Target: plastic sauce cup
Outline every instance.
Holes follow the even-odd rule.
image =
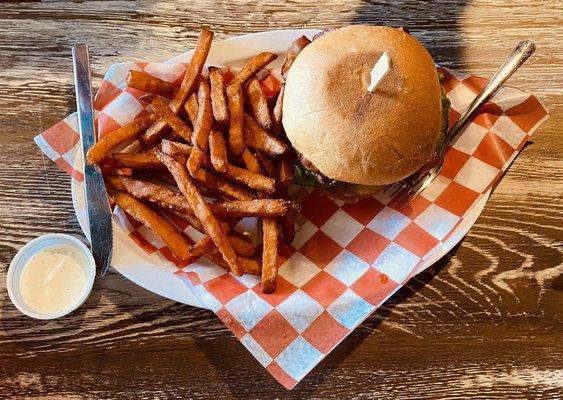
[[[48,234],[34,239],[26,244],[17,252],[10,265],[7,276],[7,288],[10,299],[19,311],[33,318],[40,319],[54,319],[66,315],[75,310],[85,302],[91,292],[93,285],[96,273],[95,261],[88,247],[76,238],[65,234]],[[66,247],[71,248],[80,252],[85,262],[80,265],[83,269],[86,277],[86,283],[83,290],[78,297],[65,308],[59,311],[51,313],[40,312],[32,308],[25,300],[21,292],[20,285],[23,270],[27,262],[37,253],[51,248],[56,249],[64,248]]]

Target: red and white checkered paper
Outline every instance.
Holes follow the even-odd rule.
[[[140,246],[160,263],[174,263],[178,268],[176,274],[206,307],[210,308],[266,369],[286,388],[292,388],[345,337],[403,284],[426,267],[430,259],[441,251],[443,243],[449,238],[461,239],[460,233],[472,223],[468,217],[478,200],[487,193],[514,159],[529,137],[548,116],[547,111],[534,96],[512,88],[504,88],[482,110],[447,152],[444,167],[439,177],[409,205],[403,208],[388,207],[385,197],[376,196],[351,204],[335,201],[316,191],[294,187],[292,197],[302,202],[302,213],[297,217],[298,230],[294,243],[281,247],[278,287],[274,294],[262,295],[258,277],[248,275],[237,277],[203,259],[189,265],[179,263],[157,237],[117,208],[114,212],[119,226]],[[144,93],[124,86],[129,69],[144,70],[167,81],[179,82],[185,66],[137,62],[113,65],[107,72],[95,100],[98,135],[103,135],[125,124],[143,112],[145,105],[137,99]],[[39,147],[65,171],[81,181],[82,175],[78,168],[80,155],[76,116],[74,114],[34,138]],[[451,105],[450,124],[456,119],[485,84],[485,79],[440,68]],[[180,220],[173,220],[194,241],[200,235]],[[276,83],[271,76],[265,78],[263,90],[271,89]],[[253,219],[242,223],[254,230]]]

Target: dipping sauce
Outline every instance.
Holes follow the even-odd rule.
[[[74,306],[85,292],[87,283],[87,277],[84,265],[88,264],[85,257],[77,248],[62,246],[46,248],[33,255],[22,268],[19,286],[22,298],[29,307],[40,313],[49,314],[61,312]]]

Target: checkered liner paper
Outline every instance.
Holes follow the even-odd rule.
[[[174,263],[177,267],[176,274],[204,305],[213,311],[262,365],[286,388],[292,388],[341,341],[379,306],[413,276],[428,267],[449,240],[459,241],[474,219],[476,204],[484,197],[517,155],[531,135],[548,116],[547,112],[535,97],[513,88],[504,88],[482,110],[447,152],[444,167],[439,177],[409,205],[400,209],[387,206],[385,197],[375,196],[350,205],[333,200],[318,192],[298,187],[292,188],[292,197],[302,203],[302,211],[296,220],[298,229],[294,243],[281,247],[278,286],[274,294],[262,295],[258,277],[247,275],[238,278],[203,258],[190,265],[179,263],[161,241],[118,208],[113,211],[117,224],[158,263]],[[142,70],[170,82],[180,82],[185,66],[137,62],[116,64],[109,69],[95,98],[96,120],[99,137],[121,126],[147,110],[138,99],[142,93],[125,86],[128,70]],[[74,114],[34,138],[41,150],[74,179],[83,180],[79,169],[80,149],[76,115]],[[444,77],[444,86],[451,101],[450,126],[486,83],[485,79],[439,68]],[[195,242],[201,235],[181,221],[174,219],[178,226]],[[255,229],[255,220],[242,220],[246,228]]]

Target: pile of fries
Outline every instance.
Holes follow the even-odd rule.
[[[217,67],[208,67],[208,75],[202,72],[214,37],[212,31],[202,30],[180,86],[156,78],[144,72],[130,71],[127,86],[147,93],[140,100],[150,104],[149,112],[101,138],[88,152],[88,162],[101,164],[111,199],[131,216],[160,237],[177,259],[190,262],[204,256],[237,275],[248,273],[261,276],[262,292],[269,293],[275,292],[278,266],[278,238],[281,234],[286,242],[292,242],[295,235],[293,219],[300,207],[289,199],[287,189],[293,182],[293,154],[284,137],[281,121],[283,86],[277,97],[267,98],[256,75],[278,56],[269,52],[259,53],[235,74]],[[263,235],[261,254],[247,237],[232,228],[244,217],[260,217]],[[204,235],[196,244],[190,241],[172,221],[171,215],[182,219]]]

